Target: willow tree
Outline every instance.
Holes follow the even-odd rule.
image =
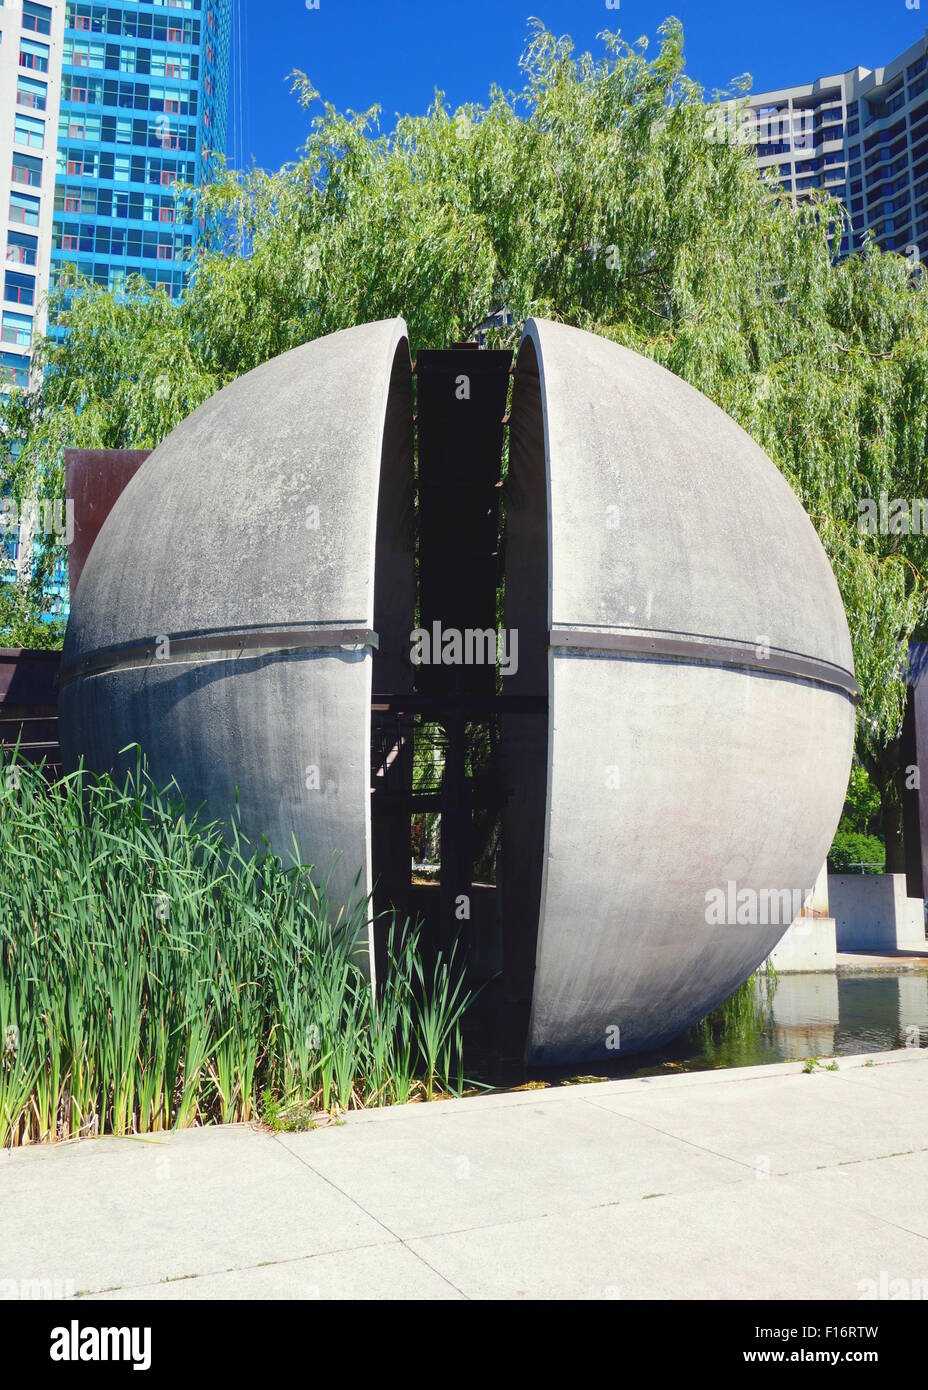
[[[870,247],[837,261],[844,212],[823,193],[799,206],[758,177],[750,145],[722,137],[719,102],[744,94],[747,78],[710,101],[685,72],[682,28],[667,20],[656,53],[606,32],[597,59],[535,25],[521,60],[521,91],[491,90],[487,102],[450,110],[439,92],[426,115],[401,117],[390,132],[380,131],[378,109],[339,113],[299,74],[294,89],[307,114],[308,136],[298,159],[275,173],[228,171],[201,196],[201,214],[222,229],[221,244],[201,253],[182,306],[136,282],[120,300],[89,284],[61,284],[52,308],[68,318],[68,341],[41,343],[36,356],[48,370],[40,393],[9,400],[5,427],[25,438],[15,482],[61,489],[61,445],[151,446],[211,392],[277,353],[350,324],[404,314],[414,349],[467,338],[496,311],[506,307],[513,323],[490,337],[512,343],[528,314],[554,318],[607,335],[660,361],[716,400],[769,452],[805,505],[831,558],[846,603],[862,695],[858,750],[884,778],[887,813],[893,798],[890,749],[902,718],[907,643],[925,621],[928,601],[922,534],[861,529],[861,501],[928,496],[928,297],[905,259]]]

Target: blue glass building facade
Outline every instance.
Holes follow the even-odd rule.
[[[124,0],[103,4],[68,0],[65,11],[50,276],[51,289],[57,287],[64,267],[73,267],[99,285],[118,292],[130,276],[138,273],[176,299],[181,296],[190,270],[190,257],[206,231],[179,186],[200,186],[210,177],[217,152],[224,152],[228,85],[231,0]]]

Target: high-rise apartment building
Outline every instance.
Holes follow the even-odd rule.
[[[10,169],[9,190],[2,195],[3,300],[0,315],[0,386],[28,385],[33,339],[46,328],[46,298],[67,265],[108,288],[118,290],[130,275],[141,274],[175,298],[181,295],[190,267],[190,255],[205,231],[179,186],[199,187],[210,175],[216,152],[224,152],[232,0],[119,0],[101,5],[71,0],[0,0],[0,170]]]
[[[773,169],[783,187],[798,197],[823,188],[845,203],[852,224],[841,245],[844,253],[857,249],[868,232],[885,250],[901,251],[919,247],[928,257],[928,33],[886,66],[872,70],[859,67],[803,85],[750,95],[750,125],[761,170]]]
[[[224,153],[232,4],[237,0],[117,0],[99,5],[76,0],[0,0],[0,178],[3,296],[0,315],[0,390],[31,383],[33,339],[46,329],[46,299],[68,267],[117,293],[131,275],[140,275],[175,298],[181,295],[191,268],[191,254],[207,233],[183,187],[198,188],[210,177],[217,152]],[[0,582],[7,582],[22,565],[28,566],[41,538],[21,550],[18,532],[6,527],[0,537]],[[49,588],[59,612],[67,611],[67,581],[62,570]],[[6,438],[3,449],[15,455],[18,441]],[[63,335],[66,326],[52,321],[50,331]],[[8,190],[1,171],[10,170]]]
[[[191,201],[178,195],[178,185],[201,186],[210,176],[214,152],[224,153],[229,57],[231,0],[125,0],[101,4],[70,0],[65,4],[60,105],[57,136],[58,157],[51,259],[51,282],[54,287],[64,266],[72,266],[96,283],[118,291],[130,275],[139,274],[177,299],[183,292],[191,253],[205,230],[195,218]]]
[[[0,210],[0,250],[3,280],[0,325],[0,384],[27,386],[29,379],[32,343],[36,333],[44,331],[52,234],[65,0],[42,4],[32,0],[0,0]]]

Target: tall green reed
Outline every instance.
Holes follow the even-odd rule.
[[[396,1103],[462,1089],[460,1020],[470,998],[452,957],[423,972],[417,929],[408,923],[385,923],[387,968],[375,1000],[363,968],[371,904],[338,912],[308,866],[253,849],[232,823],[203,823],[188,815],[175,787],[157,789],[140,758],[122,785],[78,771],[50,784],[31,764],[0,754],[0,1145],[53,1140],[89,1134],[147,1132],[202,1123],[250,1120],[258,1113],[260,1095],[270,1093],[277,1108],[335,1109]]]

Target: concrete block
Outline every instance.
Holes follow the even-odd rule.
[[[836,967],[836,926],[834,917],[814,917],[801,915],[790,926],[770,955],[769,961],[778,973],[814,971],[834,971]]]
[[[926,950],[924,901],[907,897],[905,874],[829,874],[829,897],[836,924],[837,951]]]

